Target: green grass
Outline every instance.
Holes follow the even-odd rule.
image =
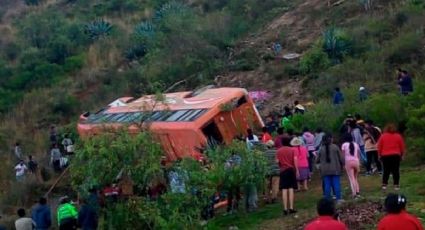
[[[314,217],[316,201],[321,198],[322,192],[320,179],[316,173],[310,185],[310,190],[307,192],[296,193],[295,208],[299,210],[298,218],[284,218],[282,215],[282,206],[280,203],[271,205],[261,206],[257,212],[251,213],[246,213],[242,211],[238,214],[225,216],[220,215],[208,224],[208,229],[226,229],[233,225],[241,229],[293,229]],[[401,174],[401,188],[400,193],[406,195],[408,199],[408,211],[416,215],[420,218],[425,219],[425,167],[421,166],[417,167],[407,166],[403,166]],[[381,184],[381,177],[377,175],[367,177],[361,175],[359,181],[362,195],[366,200],[383,201],[386,195],[380,188]],[[344,172],[342,179],[343,196],[345,200],[349,202],[351,192],[348,184],[347,177]],[[387,192],[388,193],[394,192],[392,186],[389,186]],[[367,226],[367,228],[374,229],[374,226]]]

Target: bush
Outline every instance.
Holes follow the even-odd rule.
[[[86,24],[84,27],[84,33],[88,35],[90,39],[95,40],[109,36],[113,28],[112,24],[102,19],[98,19]]]
[[[348,35],[341,30],[334,27],[331,27],[326,30],[323,35],[323,50],[327,53],[329,58],[335,63],[340,63],[346,55],[350,54],[352,49],[352,42]]]
[[[85,62],[86,58],[85,55],[81,54],[80,55],[72,56],[65,59],[65,62],[63,66],[64,71],[68,73],[73,73],[76,71],[80,70],[83,66]]]
[[[300,61],[299,70],[302,74],[318,73],[330,67],[331,63],[329,59],[327,54],[319,47],[315,46],[304,54]]]
[[[391,64],[401,64],[408,63],[414,60],[420,60],[423,56],[422,49],[423,51],[422,38],[422,33],[412,32],[402,34],[398,37],[393,40],[386,46],[388,48],[384,50],[385,55],[386,53],[387,61]]]

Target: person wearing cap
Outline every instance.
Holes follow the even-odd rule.
[[[361,86],[359,89],[358,95],[360,103],[361,102],[366,101],[368,97],[368,94],[365,87]]]
[[[295,101],[294,104],[294,114],[304,114],[305,112],[305,107],[300,104],[299,101]]]
[[[348,230],[348,229],[345,225],[345,224],[339,221],[335,217],[337,213],[336,210],[334,201],[331,199],[325,198],[323,198],[318,201],[317,206],[317,212],[319,216],[319,217],[314,220],[307,225],[304,229],[305,230]]]
[[[386,198],[384,204],[385,209],[387,213],[383,218],[379,221],[377,229],[380,230],[424,230],[423,226],[420,222],[418,218],[413,215],[408,213],[406,210],[407,198],[403,195],[393,194],[389,194]]]
[[[303,141],[302,143],[301,139],[296,137],[292,139],[290,143],[294,150],[298,160],[298,168],[299,174],[297,179],[298,181],[298,189],[302,188],[301,187],[301,183],[303,185],[303,189],[306,191],[308,190],[308,186],[307,183],[310,176],[309,164],[308,159],[308,153],[307,148],[303,146]]]
[[[75,206],[71,204],[69,198],[66,196],[60,199],[60,204],[57,210],[57,220],[59,227],[60,230],[72,230],[77,229],[77,224],[78,212]]]

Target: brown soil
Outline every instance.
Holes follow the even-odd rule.
[[[240,42],[235,49],[232,56],[236,56],[246,50],[254,49],[259,56],[266,53],[271,53],[270,47],[274,41],[279,40],[283,46],[282,54],[296,52],[303,53],[320,35],[324,22],[316,19],[315,19],[312,12],[323,13],[327,8],[327,2],[319,0],[306,0],[298,5],[293,9],[276,18],[255,34]],[[265,66],[273,66],[284,65],[289,62],[285,60],[277,60],[277,61],[260,64],[260,67],[252,71],[244,72],[231,72],[217,77],[215,83],[220,86],[230,86],[247,88],[249,90],[263,90],[270,91],[274,97],[267,102],[268,106],[262,112],[264,115],[272,110],[281,109],[284,105],[291,104],[297,99],[302,103],[306,104],[310,97],[308,93],[304,91],[302,85],[303,77],[292,78],[288,77],[281,80],[276,80],[267,73]],[[262,62],[260,56],[257,61]]]

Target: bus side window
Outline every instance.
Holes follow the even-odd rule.
[[[247,103],[246,97],[244,96],[243,96],[240,98],[239,99],[237,102],[237,107],[239,107],[244,104]]]

